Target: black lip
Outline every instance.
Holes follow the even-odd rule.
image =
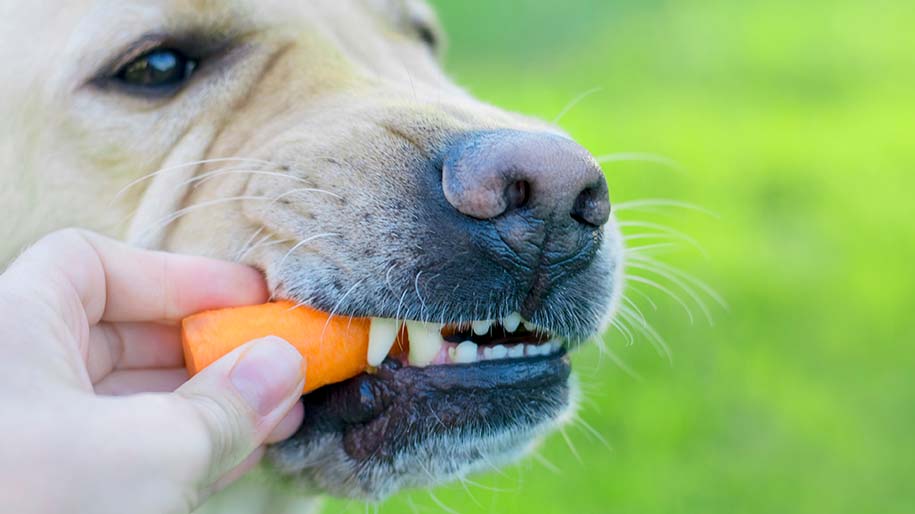
[[[568,378],[572,369],[565,351],[552,355],[529,358],[486,361],[464,365],[446,365],[423,367],[407,367],[389,358],[373,374],[365,373],[344,382],[324,387],[302,398],[305,408],[305,421],[292,440],[307,441],[329,434],[342,434],[346,453],[358,460],[390,457],[402,446],[422,438],[468,426],[496,429],[521,424],[536,424],[555,416],[566,400]]]

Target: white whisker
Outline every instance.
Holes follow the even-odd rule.
[[[635,340],[631,330],[620,321],[616,318],[611,321],[611,326],[617,330],[624,338],[627,346],[631,346],[634,344]],[[609,350],[605,345],[598,345],[600,350],[601,354]]]
[[[271,235],[261,239],[258,243],[257,243],[247,249],[245,253],[238,258],[237,262],[243,262],[246,257],[251,253],[256,250],[287,243],[292,241],[289,239],[285,239],[269,241],[273,236]]]
[[[290,195],[295,194],[309,192],[325,194],[342,200],[343,199],[341,196],[329,191],[321,189],[315,188],[297,188],[285,192],[277,196],[272,200],[271,204],[276,202]]]
[[[581,93],[566,104],[558,114],[551,122],[551,124],[555,125],[559,123],[563,117],[581,102],[590,96],[604,90],[600,87],[596,87]]]
[[[434,503],[441,509],[449,514],[460,514],[460,513],[449,507],[439,500],[435,494],[430,491],[428,494]]]
[[[633,321],[633,315],[627,306],[621,306],[619,312],[620,318],[628,322],[632,328],[639,332],[649,340],[656,349],[659,354],[667,359],[672,366],[673,363],[673,356],[665,340],[649,325],[643,326]]]
[[[633,369],[620,357],[613,351],[608,349],[607,355],[614,364],[631,378],[638,381],[644,381],[643,377],[637,372]]]
[[[675,248],[677,245],[673,243],[656,243],[654,244],[649,244],[637,246],[627,246],[625,249],[627,256],[647,253],[651,253],[655,250]]]
[[[707,305],[700,295],[686,282],[672,273],[642,261],[633,259],[626,263],[627,267],[631,268],[640,269],[664,278],[670,281],[683,291],[693,300],[703,313],[710,325],[714,326],[714,321]]]
[[[286,179],[305,184],[309,184],[306,180],[286,173],[274,171],[260,170],[252,170],[244,168],[224,168],[207,172],[196,176],[176,186],[176,190],[188,185],[193,184],[195,189],[204,183],[218,176],[230,174],[237,174],[258,175],[276,177]]]
[[[638,320],[640,321],[643,326],[648,324],[646,319],[641,310],[632,300],[627,297],[623,296],[622,301],[628,305],[638,316]]]
[[[573,455],[580,464],[584,464],[582,459],[567,433],[564,427],[559,428],[559,432]]]
[[[366,279],[361,279],[354,284],[338,301],[334,307],[330,312],[326,323],[322,331],[320,340],[323,341],[328,327],[331,321],[340,307],[348,296],[350,294],[358,288]]]
[[[623,152],[599,156],[595,158],[598,163],[603,164],[618,162],[648,162],[662,165],[679,172],[683,172],[682,166],[675,161],[669,158],[650,153],[628,152]]]
[[[651,297],[639,289],[635,287],[630,284],[626,288],[626,292],[632,292],[637,294],[651,306],[654,311],[658,311],[658,307],[656,303],[651,299]]]
[[[687,314],[691,324],[694,323],[694,317],[692,312],[687,303],[670,289],[654,281],[638,275],[631,274],[627,274],[626,279],[628,281],[632,281],[642,283],[654,288],[666,294],[678,303],[680,304]]]
[[[563,474],[561,470],[538,451],[538,452],[532,454],[532,456],[537,462],[543,466],[548,470],[553,473],[559,475]]]
[[[184,216],[197,210],[222,204],[240,201],[266,201],[272,198],[264,196],[251,196],[243,195],[234,197],[220,198],[202,202],[177,210],[168,216],[162,218],[153,223],[150,227],[141,232],[144,236],[152,232],[163,229],[172,223]]]
[[[595,439],[605,447],[608,451],[613,452],[613,448],[605,438],[592,426],[580,416],[577,415],[575,419],[576,424],[581,426],[586,429],[586,432],[590,433]]]
[[[614,204],[614,211],[618,212],[648,210],[653,210],[658,207],[667,207],[683,209],[699,212],[714,218],[721,219],[718,214],[702,207],[691,203],[674,200],[648,198],[650,199],[643,199],[623,202]]]
[[[207,164],[225,162],[241,162],[256,163],[270,165],[275,164],[271,162],[259,159],[226,157],[224,158],[215,158],[188,162],[164,168],[143,176],[129,183],[114,195],[113,201],[119,199],[125,192],[143,182],[162,174],[172,171],[174,171],[193,166],[197,166]]]
[[[262,233],[265,227],[261,226],[245,241],[236,254],[235,262],[240,261],[239,256],[247,254],[247,248],[252,245],[256,237]]]
[[[675,267],[657,260],[653,258],[641,255],[633,255],[630,259],[635,261],[639,261],[651,264],[669,272],[689,282],[703,291],[719,305],[725,310],[729,310],[728,304],[721,295],[706,283],[698,278]]]
[[[645,228],[662,232],[681,240],[689,244],[698,250],[704,257],[708,258],[708,255],[704,248],[693,238],[680,231],[661,224],[643,221],[621,221],[618,225],[622,228],[632,227],[641,228]]]
[[[294,245],[286,252],[277,265],[277,269],[282,269],[285,262],[291,254],[306,244],[313,241],[317,239],[328,237],[338,237],[341,235],[337,233],[323,233],[321,234],[313,235],[301,240]]]

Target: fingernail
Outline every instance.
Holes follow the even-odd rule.
[[[239,393],[256,413],[262,416],[269,414],[291,395],[301,393],[292,391],[303,380],[303,358],[288,342],[276,337],[268,337],[252,343],[238,359],[229,374],[230,381]]]

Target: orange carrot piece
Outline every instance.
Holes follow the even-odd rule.
[[[187,370],[193,375],[236,348],[251,340],[272,335],[285,339],[302,354],[306,362],[306,380],[303,393],[307,393],[325,385],[342,381],[357,375],[367,368],[367,351],[370,320],[362,318],[336,317],[329,319],[329,314],[306,307],[297,307],[288,301],[251,306],[207,311],[185,318],[182,322],[182,340]]]

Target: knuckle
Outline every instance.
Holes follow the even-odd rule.
[[[194,426],[193,442],[189,440],[191,451],[198,452],[194,457],[194,461],[202,463],[207,469],[202,470],[207,476],[213,478],[229,469],[244,456],[247,445],[246,415],[230,401],[222,401],[207,395],[197,394],[185,394],[186,404],[191,408],[186,417]]]

